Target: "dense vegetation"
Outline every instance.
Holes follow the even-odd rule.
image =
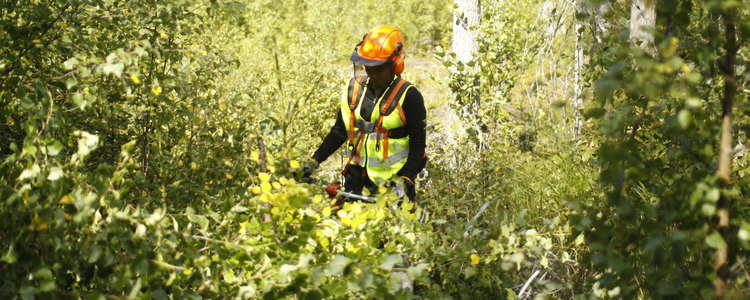
[[[747,259],[750,235],[750,167],[746,147],[750,123],[748,102],[750,17],[748,4],[736,1],[658,0],[654,49],[648,52],[628,40],[629,1],[491,1],[483,2],[478,51],[470,63],[459,63],[449,48],[454,4],[445,0],[282,1],[150,0],[0,1],[0,217],[0,297],[12,299],[348,299],[352,298],[503,299],[543,297],[560,299],[713,298],[719,290],[738,300],[748,296]],[[301,183],[292,174],[332,126],[341,85],[353,71],[346,58],[367,30],[378,23],[402,29],[407,46],[405,79],[415,82],[427,99],[430,161],[417,182],[420,198],[392,209],[393,195],[384,187],[377,204],[349,204],[334,212],[321,186]],[[727,108],[734,111],[730,177],[720,177],[720,139]],[[329,160],[316,175],[322,183],[335,181],[343,160],[342,152]],[[717,278],[730,279],[723,289],[716,288]],[[730,222],[719,224],[726,207]],[[715,268],[722,252],[727,264]]]

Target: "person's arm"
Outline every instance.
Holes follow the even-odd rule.
[[[342,118],[340,110],[337,110],[336,116],[337,114],[336,120],[332,128],[319,147],[310,158],[314,159],[319,164],[326,160],[329,156],[336,152],[340,146],[345,143],[348,138],[344,122]]]
[[[424,166],[423,162],[425,153],[426,143],[426,110],[423,97],[419,91],[414,86],[408,90],[402,106],[406,120],[405,129],[410,137],[409,154],[404,166],[398,171],[397,175],[407,177],[413,182],[417,174],[421,171]]]

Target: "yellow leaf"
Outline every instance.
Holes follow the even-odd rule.
[[[164,33],[161,33],[160,36],[161,38],[166,39],[168,38],[168,35]]]
[[[345,218],[341,218],[341,221],[344,225],[351,226],[352,220],[348,217],[343,217]]]
[[[682,70],[685,74],[689,74],[691,73],[691,69],[690,68],[687,64],[683,64],[682,66]]]
[[[312,202],[316,204],[320,203],[322,200],[322,196],[320,195],[315,195],[313,198]],[[330,208],[329,209],[330,211]]]
[[[73,202],[70,196],[66,195],[59,200],[59,204],[64,205],[68,205],[73,203]]]
[[[148,195],[147,191],[143,190],[145,191],[142,191],[142,197],[144,197],[144,198],[148,196]]]
[[[157,87],[151,89],[151,90],[155,97],[157,97],[161,94],[162,90],[162,87],[161,86],[157,86]]]
[[[197,169],[197,164],[195,162],[191,162],[190,166],[192,167],[190,168],[194,170]]]
[[[230,174],[226,174],[225,176],[227,179],[231,179],[234,177]]]
[[[272,186],[267,182],[263,182],[261,185],[261,189],[265,192],[270,192],[272,188]]]
[[[261,182],[265,182],[267,183],[270,179],[270,177],[268,173],[264,173],[262,172],[258,174],[258,177]]]
[[[178,161],[178,166],[181,167],[184,165],[183,161],[179,160],[181,161]]]
[[[219,105],[219,109],[221,110],[225,110],[226,108],[226,104],[222,103],[220,104]]]
[[[140,79],[135,75],[131,75],[131,77],[130,78],[133,83],[136,84],[136,85],[141,83]]]
[[[337,213],[338,217],[343,219],[344,218],[347,216],[347,212],[343,211],[344,210],[339,210]]]
[[[251,154],[251,160],[255,161],[256,162],[260,161],[259,160],[259,153],[256,151],[252,151]]]
[[[37,215],[32,219],[31,225],[31,229],[36,230],[43,230],[48,228],[48,221],[45,220]]]
[[[319,241],[320,245],[323,247],[328,247],[330,243],[328,239],[324,237],[320,237],[318,241]]]
[[[322,211],[323,217],[326,218],[330,217],[331,213],[331,208],[329,207],[325,207]]]
[[[281,185],[287,185],[288,183],[288,179],[284,178],[286,177],[283,177],[283,176],[278,179],[278,180]]]
[[[299,162],[295,161],[297,160],[292,160],[291,162],[290,160],[290,164],[289,162],[291,168],[298,169],[300,166]]]
[[[361,213],[361,208],[358,202],[355,202],[351,207],[351,211],[354,213],[358,214]]]
[[[210,189],[208,185],[204,185],[204,190],[209,191],[207,190],[211,190]]]
[[[259,186],[255,186],[251,188],[252,193],[256,194],[260,194],[261,192],[261,188]]]
[[[269,193],[265,193],[261,195],[260,198],[262,202],[266,202],[270,203],[272,199],[272,198]]]
[[[281,186],[278,182],[274,182],[271,184],[274,189],[278,190],[282,187]]]
[[[249,222],[250,221],[247,221],[239,223],[240,227],[239,232],[240,234],[244,234],[246,233],[246,229],[245,227]]]
[[[199,53],[201,55],[205,55],[208,53],[206,51],[200,50]]]
[[[480,260],[479,256],[476,254],[471,254],[470,258],[471,262],[471,265],[475,265],[479,264]]]
[[[273,166],[267,166],[268,171],[271,173],[275,173],[275,167]]]
[[[380,219],[384,219],[385,217],[385,212],[383,210],[379,210],[376,215],[377,218]]]

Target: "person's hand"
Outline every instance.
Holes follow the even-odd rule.
[[[306,179],[310,179],[310,177],[314,171],[318,168],[319,164],[318,162],[311,158],[310,158],[305,162],[301,164],[300,169],[294,172],[296,177],[303,179],[304,182],[305,180]]]
[[[404,176],[401,176],[399,180],[394,181],[392,190],[394,194],[398,197],[399,200],[403,200],[404,196],[406,196],[410,195],[410,192],[414,190],[414,185],[412,181],[408,178]]]

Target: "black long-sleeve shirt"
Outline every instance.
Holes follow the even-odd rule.
[[[409,154],[404,166],[397,173],[398,176],[404,176],[413,181],[415,176],[420,172],[424,165],[423,162],[425,154],[426,142],[426,132],[425,127],[426,111],[423,97],[416,87],[412,87],[407,90],[402,107],[406,120],[404,127],[409,136]],[[348,133],[345,126],[340,109],[336,109],[336,121],[332,128],[319,147],[311,157],[321,164],[343,144],[348,140]],[[372,89],[368,88],[365,94],[365,101],[376,102],[380,95],[375,95]],[[364,119],[371,122],[370,118],[372,113],[372,109],[367,109],[363,106],[361,113]]]

